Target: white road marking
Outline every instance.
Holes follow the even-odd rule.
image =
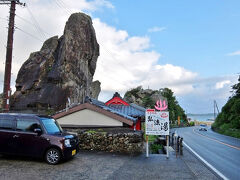
[[[184,146],[185,146],[196,156],[204,163],[212,170],[217,174],[224,180],[230,180],[226,177],[219,171],[210,164],[204,159],[199,155],[190,147],[183,141]]]

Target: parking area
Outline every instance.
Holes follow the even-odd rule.
[[[55,166],[46,164],[44,161],[38,160],[34,160],[27,158],[6,157],[0,156],[0,180],[6,180],[12,179],[17,180],[28,180],[33,179],[37,180],[56,179],[122,179],[186,179],[217,179],[217,177],[213,174],[200,162],[188,152],[186,150],[184,156],[181,158],[177,158],[172,154],[169,159],[162,155],[151,155],[147,159],[144,154],[136,156],[124,155],[100,152],[81,152],[72,159]]]

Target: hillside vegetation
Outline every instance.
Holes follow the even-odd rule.
[[[232,87],[233,91],[233,93],[232,97],[230,97],[228,101],[223,107],[221,112],[217,117],[213,125],[212,124],[212,129],[220,133],[231,136],[235,137],[240,138],[240,77],[239,75],[238,83],[236,84]]]
[[[184,111],[180,105],[178,103],[174,94],[171,89],[165,88],[158,90],[154,90],[148,89],[144,90],[140,85],[139,87],[129,90],[125,93],[124,98],[127,101],[131,103],[134,103],[146,108],[154,108],[155,104],[156,101],[159,100],[160,97],[167,99],[168,103],[168,108],[170,120],[171,124],[176,124],[178,116],[180,116],[180,119],[184,122],[182,123],[187,123],[187,117]]]

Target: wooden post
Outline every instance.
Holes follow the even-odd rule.
[[[9,105],[10,93],[11,73],[12,61],[13,40],[14,28],[15,11],[16,3],[15,1],[11,1],[10,12],[9,21],[8,34],[6,56],[5,69],[4,80],[3,97],[3,112],[9,112],[9,108],[10,104]]]
[[[180,155],[183,155],[183,148],[182,150],[183,146],[182,143],[183,139],[184,138],[180,138]]]
[[[177,152],[179,152],[179,148],[180,140],[180,136],[178,136],[177,139]]]
[[[173,147],[174,145],[174,137],[175,133],[172,133],[172,143],[171,141],[172,145]]]
[[[149,153],[148,140],[148,135],[146,135],[146,157],[149,157]]]

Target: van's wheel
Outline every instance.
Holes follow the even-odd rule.
[[[61,159],[61,155],[59,150],[55,148],[52,148],[48,150],[45,155],[45,159],[48,164],[54,165],[59,163]]]

